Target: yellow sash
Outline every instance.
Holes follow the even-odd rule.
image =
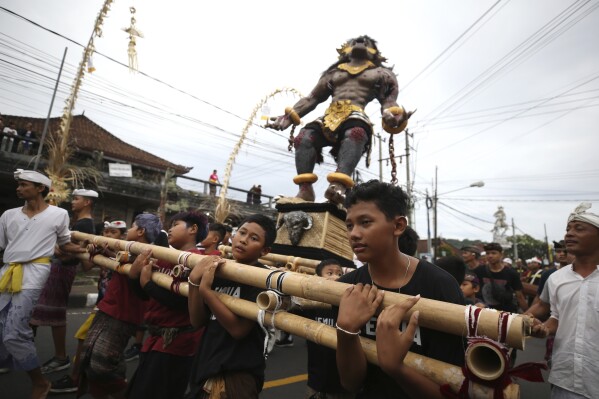
[[[5,292],[16,293],[20,292],[22,288],[23,270],[23,263],[13,262],[15,263],[10,263],[8,268],[6,272],[0,280],[0,292]],[[51,261],[51,257],[41,257],[24,263],[34,263],[47,264],[49,265]]]

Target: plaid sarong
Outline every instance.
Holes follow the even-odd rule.
[[[30,324],[37,326],[66,326],[66,318],[67,306],[70,293],[77,270],[76,265],[64,265],[61,260],[57,258],[52,258],[51,269],[50,274],[45,284],[37,304],[31,317]]]
[[[100,394],[99,389],[113,392],[100,392],[107,395],[120,391],[126,387],[126,367],[123,353],[129,340],[136,330],[136,325],[120,321],[98,310],[84,342],[81,364],[82,376],[78,392],[81,394],[89,389],[90,393]]]

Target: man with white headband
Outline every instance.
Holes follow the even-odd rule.
[[[599,372],[599,347],[597,343],[599,324],[599,215],[590,211],[591,203],[582,203],[569,215],[565,238],[565,246],[568,253],[575,256],[574,262],[557,270],[549,277],[540,298],[541,311],[550,311],[551,317],[544,323],[537,323],[533,328],[533,335],[540,337],[555,333],[555,340],[552,358],[552,368],[548,381],[553,385],[551,397],[555,399],[568,398],[599,398],[599,383],[597,379]]]
[[[77,266],[81,263],[84,270],[89,270],[94,264],[90,262],[83,262],[71,255],[56,251],[51,263],[50,275],[40,295],[39,300],[33,312],[30,323],[36,332],[37,327],[44,326],[51,326],[54,349],[54,356],[43,364],[41,371],[45,374],[57,371],[68,369],[70,365],[70,360],[66,352],[66,315],[68,300],[72,286],[77,270]],[[92,216],[94,203],[98,198],[98,194],[95,190],[83,189],[75,189],[72,193],[71,207],[74,223],[70,230],[91,234],[95,234],[95,228]]]
[[[67,211],[47,204],[44,199],[51,187],[51,181],[47,176],[35,171],[19,169],[13,174],[18,183],[16,191],[17,197],[25,201],[24,206],[8,210],[0,216],[0,252],[4,250],[3,259],[4,263],[0,269],[0,368],[6,367],[16,370],[25,370],[33,383],[32,398],[45,398],[50,388],[50,383],[42,375],[29,322],[31,314],[50,272],[50,259],[57,243],[63,251],[78,253],[86,251],[70,241],[69,220]]]

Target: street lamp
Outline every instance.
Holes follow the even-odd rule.
[[[433,260],[437,257],[439,243],[438,232],[437,226],[438,228],[437,205],[439,196],[474,187],[480,188],[486,184],[482,181],[477,181],[472,183],[468,186],[463,187],[443,193],[439,194],[437,192],[437,170],[436,168],[435,177],[435,184],[433,197],[431,202],[431,198],[427,196],[427,214],[431,207],[433,208],[434,216],[434,243]],[[429,243],[430,241],[430,229],[429,231]]]

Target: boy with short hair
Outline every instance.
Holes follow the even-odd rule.
[[[364,266],[341,277],[338,281],[354,284],[346,290],[340,302],[337,320],[337,363],[342,386],[352,392],[358,392],[357,398],[391,398],[430,397],[431,392],[440,395],[438,387],[430,380],[420,378],[420,374],[402,365],[402,355],[395,359],[394,368],[385,368],[389,375],[377,366],[367,363],[358,335],[377,340],[377,317],[375,313],[382,300],[385,290],[410,295],[420,295],[427,298],[451,303],[464,304],[463,296],[455,279],[443,270],[428,262],[403,254],[398,247],[398,239],[405,231],[408,198],[401,188],[373,180],[357,186],[348,194],[345,203],[347,211],[346,224],[352,249]],[[409,336],[407,345],[400,348],[419,354],[456,365],[463,365],[463,339],[457,336],[416,326],[415,319],[410,324],[411,328],[405,336]],[[378,356],[396,354],[392,333],[400,334],[398,319],[396,329],[388,329],[392,334],[385,334],[383,341],[377,342]],[[378,346],[389,343],[383,352]],[[401,329],[406,331],[406,322]]]
[[[467,272],[465,275],[460,287],[464,296],[466,305],[475,305],[478,307],[485,307],[484,303],[479,299],[476,296],[480,289],[480,283],[478,278],[475,274],[471,272]]]
[[[113,273],[103,298],[97,305],[98,310],[84,341],[84,354],[81,360],[80,372],[82,378],[79,385],[80,394],[87,390],[94,398],[115,397],[122,397],[127,384],[125,377],[126,366],[124,361],[123,352],[130,338],[142,321],[144,307],[141,299],[135,292],[129,281],[129,277],[119,273]],[[158,216],[151,214],[140,214],[135,219],[131,227],[127,232],[127,240],[148,244],[153,243],[158,236],[162,226]]]
[[[81,357],[83,349],[83,345],[95,316],[98,309],[97,304],[101,302],[104,296],[109,281],[112,274],[110,270],[100,267],[100,273],[98,283],[98,294],[95,307],[86,320],[80,327],[75,334],[75,338],[78,340],[76,354],[73,360],[73,364],[71,374],[52,381],[51,393],[63,393],[76,392],[79,384],[80,368]],[[102,236],[117,239],[122,239],[127,230],[125,221],[115,221],[111,222],[105,221],[103,229]],[[104,256],[113,257],[114,253],[106,247],[103,251]]]
[[[499,243],[490,243],[484,245],[488,264],[480,266],[474,270],[481,284],[481,288],[478,297],[482,299],[486,306],[495,309],[515,313],[518,311],[518,306],[524,311],[528,309],[528,304],[522,292],[523,287],[518,274],[514,269],[505,266],[502,260],[503,249]]]
[[[199,350],[195,357],[190,383],[190,391],[189,398],[233,398],[237,399],[256,398],[263,387],[265,366],[264,349],[264,332],[256,322],[236,315],[220,301],[215,292],[225,293],[235,297],[254,302],[262,289],[223,279],[214,277],[216,268],[225,261],[216,257],[207,257],[192,269],[189,279],[189,310],[192,323],[197,327],[207,327]],[[275,224],[271,219],[263,215],[256,214],[245,219],[233,238],[232,254],[236,262],[262,268],[267,268],[257,260],[268,254],[276,236]]]
[[[308,364],[307,399],[327,398],[332,399],[346,399],[353,398],[354,395],[347,392],[340,384],[336,361],[336,351],[307,340]],[[328,280],[335,281],[339,279],[343,274],[342,268],[337,259],[325,259],[319,263],[315,270],[315,274]],[[336,319],[333,309],[306,309],[292,312],[305,317],[325,324],[334,327]]]
[[[218,249],[219,244],[224,238],[226,234],[226,230],[224,225],[220,223],[210,223],[208,229],[208,233],[205,239],[200,242],[197,246],[203,248],[203,254],[208,255],[214,255],[219,256],[222,254]]]
[[[143,251],[136,259],[129,274],[130,279],[139,278],[139,284],[149,298],[144,316],[149,335],[142,347],[138,367],[128,387],[127,395],[128,399],[164,398],[175,399],[183,397],[187,386],[193,355],[197,349],[203,333],[203,329],[198,330],[191,325],[187,304],[187,298],[159,286],[151,280],[154,266],[150,260],[151,251]],[[201,253],[195,246],[206,238],[208,222],[206,215],[196,212],[182,212],[171,217],[171,226],[168,232],[168,243],[175,249],[195,253]],[[158,259],[156,266],[159,272],[171,275],[175,265]],[[181,281],[175,280],[175,284]]]

